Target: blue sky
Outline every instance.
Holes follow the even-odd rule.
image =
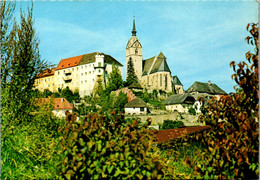
[[[182,1],[75,1],[71,2],[67,1],[35,1],[33,14],[35,19],[35,27],[40,40],[40,53],[42,58],[49,61],[52,64],[58,64],[60,60],[66,58],[92,52],[103,52],[112,56],[124,65],[124,79],[125,77],[125,51],[126,45],[131,36],[133,14],[136,18],[136,22],[137,36],[143,47],[143,58],[146,59],[163,52],[166,58],[173,75],[177,75],[184,86],[185,91],[196,81],[205,82],[209,80],[217,85],[228,93],[234,90],[235,83],[231,78],[233,72],[229,65],[232,60],[237,62],[245,60],[245,53],[250,50],[254,50],[252,46],[247,45],[244,39],[248,34],[246,27],[249,22],[258,22],[258,6],[257,2],[253,0],[235,1]],[[19,8],[21,4],[24,10],[31,2],[17,1],[16,17],[19,13]]]

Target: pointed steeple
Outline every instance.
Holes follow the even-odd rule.
[[[134,15],[133,22],[133,27],[132,32],[132,36],[136,36],[137,30],[136,32],[135,23],[135,17]]]

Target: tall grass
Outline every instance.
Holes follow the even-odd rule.
[[[198,155],[205,147],[202,143],[192,138],[188,139],[184,139],[178,138],[180,139],[173,140],[173,141],[158,145],[158,150],[156,153],[160,155],[160,157],[165,158],[168,166],[171,167],[170,173],[172,173],[173,177],[178,178],[185,179],[189,179],[193,178],[193,169],[184,162],[188,159],[195,159],[193,160],[198,161],[201,159]]]

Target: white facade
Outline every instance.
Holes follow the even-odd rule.
[[[70,109],[58,109],[56,110],[52,110],[53,114],[57,117],[61,118],[66,117],[66,116],[65,112],[68,110],[71,114],[72,112],[72,110]]]
[[[189,108],[194,106],[192,105],[188,104],[190,105],[184,104],[186,105],[182,104],[173,104],[171,105],[166,105],[166,110],[169,111],[173,111],[171,112],[176,111],[177,111],[181,113],[188,113]]]
[[[68,87],[74,92],[77,88],[78,90],[79,84],[79,67],[77,66],[73,66],[75,67],[69,67],[65,69],[56,70],[54,75],[56,86],[56,91],[58,91],[58,88],[63,89],[67,87]]]
[[[147,114],[147,107],[130,107],[132,108],[128,107],[125,107],[125,114],[130,115],[134,115]]]

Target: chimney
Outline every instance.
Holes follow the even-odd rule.
[[[61,102],[63,102],[63,98],[61,98]]]

